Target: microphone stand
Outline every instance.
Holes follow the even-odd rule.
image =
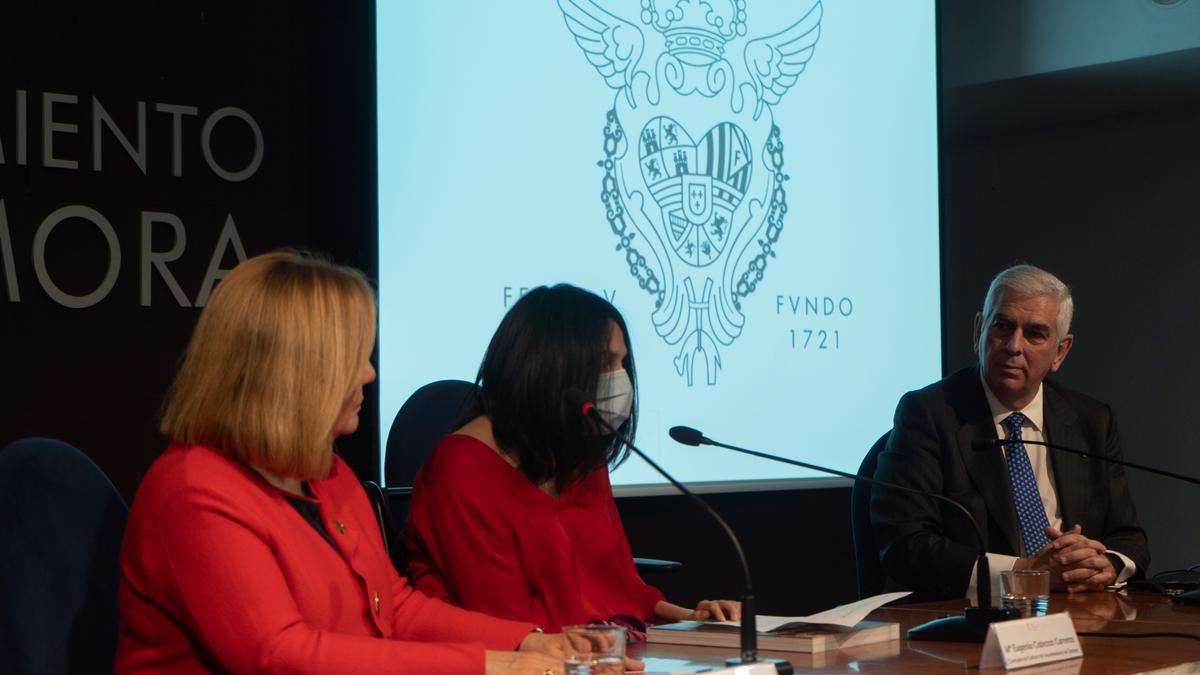
[[[665,478],[678,490],[689,498],[722,527],[736,551],[744,574],[744,591],[741,598],[742,610],[740,625],[740,658],[726,659],[726,666],[740,666],[762,663],[772,663],[779,675],[792,675],[794,671],[791,663],[781,659],[759,658],[757,650],[756,607],[748,562],[738,538],[726,521],[708,504],[676,479],[633,444],[630,438],[610,425],[599,413],[592,402],[585,400],[580,407],[583,415],[593,421],[602,429],[615,436],[643,460]],[[570,397],[583,398],[574,392],[567,392]]]
[[[988,439],[975,439],[972,443],[975,450],[988,450],[1018,444],[1041,446],[1054,450],[1073,454],[1091,460],[1097,460],[1164,476],[1191,483],[1200,485],[1200,478],[1193,477],[1147,466],[1092,453],[1045,441],[1006,439]]]
[[[990,570],[983,535],[978,523],[964,506],[945,496],[876,479],[736,446],[709,439],[696,429],[677,426],[670,429],[670,436],[678,442],[688,445],[710,445],[749,455],[855,480],[928,497],[948,504],[962,512],[972,524],[977,541],[978,554],[976,571],[977,607],[966,607],[963,616],[943,617],[912,628],[908,632],[909,640],[926,640],[983,643],[986,637],[988,627],[991,623],[1019,618],[1019,614],[1015,608],[992,608],[991,602]]]

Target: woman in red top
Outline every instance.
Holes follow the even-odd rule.
[[[637,575],[609,483],[608,468],[622,462],[629,452],[615,436],[601,434],[568,399],[567,391],[595,392],[597,408],[612,426],[632,437],[636,426],[635,372],[624,320],[612,304],[591,293],[566,284],[530,290],[506,314],[490,343],[477,378],[481,391],[464,427],[442,440],[415,478],[408,539],[411,577],[418,590],[496,616],[532,622],[555,632],[565,625],[612,620],[637,630],[659,620],[740,618],[740,604],[734,601],[702,601],[693,609],[672,604]]]
[[[356,430],[363,386],[375,377],[369,359],[374,339],[375,312],[372,292],[360,273],[286,251],[247,259],[221,283],[200,316],[165,410],[162,429],[173,441],[144,478],[131,510],[121,554],[120,623],[116,668],[117,673],[285,672],[534,675],[562,672],[561,637],[535,633],[533,623],[507,621],[464,610],[415,592],[392,568],[363,489],[349,467],[333,454],[333,440]]]

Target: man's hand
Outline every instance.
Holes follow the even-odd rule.
[[[1117,579],[1117,573],[1106,553],[1106,547],[1100,542],[1083,536],[1079,524],[1066,533],[1049,526],[1044,531],[1051,542],[1035,555],[1020,559],[1013,569],[1046,569],[1050,571],[1052,589],[1072,593],[1103,590]]]
[[[1076,524],[1070,532],[1063,533],[1052,527],[1047,527],[1045,532],[1055,550],[1051,555],[1051,570],[1052,582],[1058,578],[1069,593],[1103,590],[1116,581],[1117,572],[1107,554],[1107,549],[1102,542],[1088,538],[1082,534],[1080,525]]]

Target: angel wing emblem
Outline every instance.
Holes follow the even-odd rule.
[[[644,38],[641,31],[635,25],[608,12],[590,0],[558,0],[558,5],[563,14],[566,25],[591,64],[611,88],[624,92],[631,107],[637,107],[631,92],[633,78],[644,51]]]
[[[797,81],[812,57],[819,37],[823,11],[821,3],[817,2],[800,20],[778,33],[749,41],[746,45],[743,53],[746,66],[757,97],[754,118],[758,119],[764,105],[775,105]]]

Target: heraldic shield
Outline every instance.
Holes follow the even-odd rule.
[[[670,244],[680,260],[689,265],[698,267],[707,266],[720,256],[726,245],[733,216],[744,199],[752,169],[750,158],[750,143],[745,133],[735,124],[723,122],[715,126],[695,144],[679,122],[667,117],[656,117],[645,126],[638,137],[641,178],[660,210],[659,217],[669,234]]]
[[[639,23],[661,33],[663,49],[648,54],[644,29],[589,0],[558,0],[567,26],[590,63],[616,93],[605,123],[602,196],[606,217],[631,274],[653,299],[652,322],[658,335],[669,345],[679,345],[673,366],[691,387],[699,375],[709,385],[716,385],[723,364],[720,350],[733,344],[746,324],[743,303],[763,280],[769,259],[774,259],[787,208],[781,134],[771,109],[797,80],[811,57],[820,33],[821,3],[799,13],[798,19],[766,37],[745,41],[746,0],[640,0]],[[735,42],[744,42],[741,59],[728,60]]]

